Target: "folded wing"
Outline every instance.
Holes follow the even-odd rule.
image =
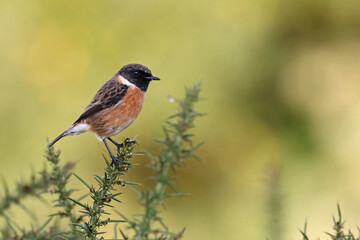
[[[125,95],[129,87],[128,86],[117,81],[113,78],[104,84],[100,90],[97,93],[91,102],[85,109],[81,116],[76,120],[74,124],[82,121],[93,115],[102,111],[103,110],[117,105]]]

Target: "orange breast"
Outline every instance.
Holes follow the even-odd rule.
[[[90,130],[94,132],[101,137],[107,137],[112,136],[117,134],[123,130],[131,124],[137,117],[141,111],[144,102],[145,96],[145,92],[141,91],[141,90],[134,86],[130,86],[126,94],[122,100],[115,106],[104,110],[100,112],[89,118],[87,122],[90,126]]]

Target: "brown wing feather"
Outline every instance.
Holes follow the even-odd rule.
[[[81,115],[74,123],[78,123],[87,118],[103,110],[116,105],[125,95],[127,91],[128,87],[128,86],[119,82],[114,78],[104,84],[87,107],[86,107],[84,111]]]

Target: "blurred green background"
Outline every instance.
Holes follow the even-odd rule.
[[[174,232],[187,226],[186,239],[302,239],[299,230],[307,218],[309,237],[325,237],[324,231],[331,231],[331,215],[336,212],[336,202],[340,203],[349,227],[354,228],[360,224],[360,191],[358,187],[360,163],[360,2],[356,0],[339,1],[331,0],[308,0],[288,1],[282,0],[168,1],[162,0],[50,1],[0,0],[0,173],[12,188],[16,180],[30,175],[30,167],[40,171],[45,161],[43,157],[47,137],[54,138],[73,123],[103,83],[112,77],[123,65],[134,62],[146,65],[163,81],[151,83],[143,111],[136,122],[116,138],[137,136],[141,148],[159,152],[159,145],[151,139],[162,134],[161,127],[165,118],[174,112],[176,106],[168,101],[167,96],[182,97],[185,87],[202,78],[204,99],[197,108],[209,115],[197,121],[196,138],[206,142],[197,153],[204,158],[203,164],[193,159],[178,174],[178,189],[192,194],[188,197],[169,200],[166,204],[165,218]],[[94,173],[101,174],[104,164],[101,154],[105,152],[104,146],[90,133],[61,140],[55,147],[62,149],[62,161],[77,161],[76,172],[90,183]],[[139,213],[135,195],[130,189],[125,188],[119,210],[128,215]],[[145,157],[134,160],[141,165],[132,170],[126,178],[130,181],[152,183],[144,180],[148,174]],[[21,220],[21,225],[29,227],[29,219],[22,209],[13,209],[11,215]],[[28,203],[36,211],[49,208],[40,201],[29,199]],[[40,223],[47,210],[42,210],[37,216]],[[79,182],[73,179],[73,185],[81,189]]]

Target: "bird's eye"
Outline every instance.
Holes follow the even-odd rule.
[[[132,73],[137,76],[140,74],[138,73],[140,72],[136,71]]]

